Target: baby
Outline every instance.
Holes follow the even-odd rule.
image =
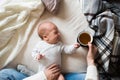
[[[54,23],[50,22],[45,22],[41,23],[38,27],[38,34],[42,40],[43,41],[39,41],[35,47],[32,52],[32,56],[35,60],[39,61],[39,71],[44,70],[50,65],[54,63],[60,65],[61,67],[61,53],[63,52],[67,54],[71,54],[74,53],[75,50],[81,46],[77,43],[73,45],[66,46],[61,43],[63,42],[60,42],[60,34],[57,27]],[[59,75],[57,80],[64,80],[64,78],[62,74]]]

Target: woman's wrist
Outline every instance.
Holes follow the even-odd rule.
[[[91,65],[95,65],[94,60],[88,60],[87,62],[88,66]]]

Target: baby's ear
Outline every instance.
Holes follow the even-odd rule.
[[[43,40],[48,41],[48,39],[47,35],[43,35]]]

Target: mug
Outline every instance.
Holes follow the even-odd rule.
[[[91,44],[93,41],[93,37],[91,33],[87,31],[83,31],[79,33],[77,38],[77,42],[82,46],[89,46],[87,45],[89,41]]]

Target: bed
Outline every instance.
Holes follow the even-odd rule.
[[[31,52],[36,43],[40,40],[41,40],[38,36],[36,31],[37,27],[37,23],[49,20],[56,24],[58,27],[60,31],[62,36],[62,40],[66,45],[75,43],[77,41],[77,37],[78,33],[86,29],[87,27],[87,22],[85,17],[82,12],[81,7],[81,1],[79,0],[70,2],[72,1],[70,0],[61,0],[60,5],[59,11],[55,14],[48,11],[46,11],[43,13],[45,7],[43,5],[41,1],[42,0],[33,1],[35,0],[27,1],[28,0],[22,1],[24,2],[18,0],[18,1],[13,0],[9,2],[14,5],[12,6],[9,4],[8,10],[11,10],[11,7],[15,12],[14,6],[17,6],[19,2],[19,6],[21,9],[21,6],[23,10],[17,10],[21,12],[19,12],[15,13],[19,15],[21,14],[20,18],[22,19],[20,23],[21,23],[26,20],[27,25],[25,24],[21,29],[17,27],[15,30],[17,31],[13,33],[14,35],[15,36],[9,37],[13,39],[13,43],[9,38],[10,42],[6,41],[7,42],[2,42],[0,43],[4,43],[3,45],[2,47],[6,46],[8,48],[8,50],[3,49],[3,48],[1,49],[1,56],[0,61],[1,67],[8,65],[9,67],[13,67],[15,68],[17,64],[23,64],[27,66],[29,68],[35,71],[37,71],[37,62],[34,61],[31,56]],[[80,47],[75,54],[69,55],[65,55],[64,53],[62,58],[63,62],[63,67],[62,67],[64,72],[85,72],[86,70],[86,57],[87,49],[82,47]],[[34,13],[32,14],[30,14],[26,12],[26,8],[30,13]],[[30,19],[29,18],[31,17],[28,16],[33,16],[31,21]],[[12,26],[8,28],[13,28],[15,26]],[[6,3],[2,5],[4,5],[8,4],[6,1]],[[23,4],[29,5],[27,7]],[[19,18],[15,15],[16,17],[13,19]],[[7,29],[7,28],[5,28],[0,31]],[[15,24],[13,25],[17,25],[19,24]],[[34,8],[30,7],[33,6]],[[37,3],[38,1],[39,3],[39,4]],[[27,18],[26,17],[28,17],[28,21]],[[12,34],[7,35],[8,36]],[[4,38],[4,39],[8,40],[5,38]],[[6,45],[4,45],[4,44],[8,44]],[[6,52],[2,53],[4,51]],[[6,57],[7,59],[4,58]],[[10,0],[6,0],[8,1]],[[18,9],[17,7],[16,9]],[[9,17],[8,15],[7,17]],[[6,34],[8,34],[7,32]],[[6,36],[5,34],[4,36]],[[37,4],[39,5],[36,5]],[[30,20],[30,23],[29,21]],[[36,66],[33,66],[34,65]]]
[[[47,20],[51,21],[57,25],[62,37],[62,42],[67,45],[72,44],[77,42],[77,37],[79,33],[79,32],[87,30],[88,31],[92,33],[93,36],[95,34],[94,30],[89,27],[89,24],[87,20],[88,19],[90,18],[89,16],[85,16],[83,13],[83,12],[87,12],[86,9],[90,7],[85,7],[89,5],[84,3],[87,0],[57,0],[60,1],[59,7],[57,7],[57,12],[52,11],[46,8],[47,7],[45,3],[41,2],[44,1],[48,1],[46,0],[6,0],[2,2],[1,1],[0,14],[0,39],[0,66],[1,70],[3,67],[11,67],[16,68],[16,65],[19,64],[23,64],[27,66],[30,69],[36,72],[37,72],[38,67],[38,63],[32,59],[31,54],[33,48],[38,41],[41,40],[38,36],[37,33],[37,24]],[[86,57],[87,51],[88,49],[84,47],[80,47],[76,52],[77,53],[69,55],[63,54],[62,55],[62,70],[64,73],[73,72],[86,72],[86,68],[87,66],[86,61]],[[114,34],[113,33],[111,40],[112,42],[114,38]],[[93,0],[91,1],[96,1],[94,0]],[[98,0],[100,1],[102,0]]]

